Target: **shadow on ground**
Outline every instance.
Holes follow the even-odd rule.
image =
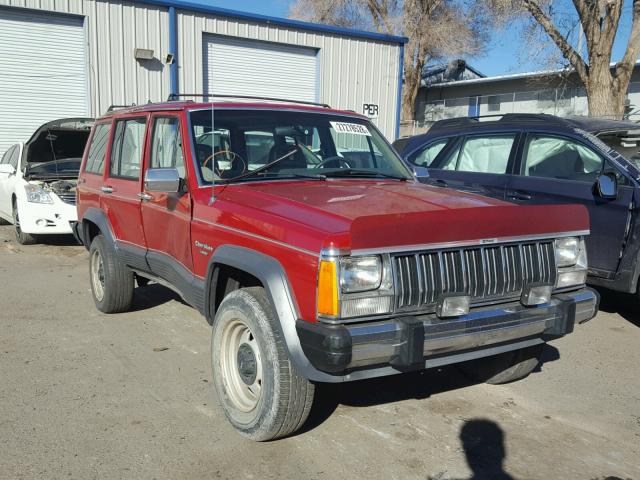
[[[155,283],[151,283],[143,287],[139,286],[136,287],[134,293],[133,303],[129,311],[134,312],[153,308],[172,301],[176,301],[186,305],[183,299],[176,293],[170,289],[162,285]]]
[[[353,407],[367,407],[398,402],[410,399],[427,399],[438,394],[467,387],[476,383],[463,375],[455,365],[366,380],[336,384],[325,383],[316,385],[316,394],[309,418],[300,433],[309,431],[317,427],[330,417],[340,404]],[[532,374],[543,370],[544,364],[560,359],[559,350],[548,344],[539,365]]]
[[[635,326],[640,327],[640,310],[639,306],[640,302],[640,296],[609,290],[602,288],[597,289],[601,296],[600,307],[601,311],[609,313],[617,313]]]

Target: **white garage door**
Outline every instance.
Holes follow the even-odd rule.
[[[85,55],[85,37],[82,18],[0,7],[0,156],[12,144],[27,140],[37,127],[48,121],[66,117],[88,116],[87,77]]]
[[[317,49],[310,48],[209,35],[204,35],[203,40],[204,66],[204,84],[206,93],[213,94],[262,96],[313,102],[318,101],[318,76]]]

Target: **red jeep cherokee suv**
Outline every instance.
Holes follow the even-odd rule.
[[[598,295],[584,286],[587,262],[583,238],[589,229],[587,211],[581,206],[518,206],[477,195],[419,184],[374,125],[356,113],[291,103],[241,103],[227,100],[214,103],[174,102],[152,104],[109,113],[95,123],[84,157],[78,185],[78,222],[76,232],[90,252],[90,283],[97,309],[105,313],[125,312],[131,305],[135,280],[143,287],[149,279],[174,289],[212,324],[212,363],[215,386],[226,416],[240,433],[259,441],[288,435],[302,426],[310,410],[316,382],[345,382],[456,363],[475,380],[502,383],[523,378],[536,367],[547,341],[572,332],[575,323],[591,319],[597,311]]]

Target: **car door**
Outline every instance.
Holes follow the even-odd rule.
[[[148,249],[147,259],[153,273],[163,277],[178,274],[177,278],[165,278],[179,287],[181,279],[189,275],[193,268],[191,254],[190,225],[191,219],[191,197],[188,186],[182,138],[186,138],[182,132],[180,118],[177,114],[167,114],[162,113],[151,116],[149,144],[145,169],[177,168],[183,186],[178,193],[150,192],[143,189],[141,210],[145,237]]]
[[[503,199],[505,194],[507,174],[512,171],[516,148],[520,134],[516,131],[501,133],[482,133],[464,136],[449,142],[446,146],[431,162],[429,170],[430,180],[427,182],[436,184],[496,198]]]
[[[619,172],[599,153],[577,138],[541,132],[532,132],[527,135],[517,167],[517,173],[510,177],[507,187],[507,200],[528,204],[584,204],[590,213],[591,235],[586,239],[590,274],[605,277],[616,271],[627,227],[633,195],[633,189],[628,179]],[[618,179],[618,195],[616,199],[608,200],[599,197],[593,187],[599,174],[608,171],[615,172]]]
[[[143,116],[119,118],[115,123],[107,175],[101,188],[101,206],[107,215],[122,254],[128,264],[135,268],[148,269],[146,262],[146,242],[143,230],[141,215],[142,163],[145,144],[147,117]]]
[[[0,163],[2,164],[14,166],[14,173],[0,173],[0,212],[4,218],[12,218],[12,206],[11,202],[16,180],[20,145],[14,145],[5,152]]]

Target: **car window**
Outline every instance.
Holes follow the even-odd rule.
[[[529,135],[526,146],[523,161],[522,174],[526,176],[542,177],[568,180],[593,182],[603,169],[603,158],[592,150],[580,143],[569,138],[541,135]]]
[[[452,170],[481,173],[502,174],[506,173],[510,154],[515,140],[516,134],[467,137],[455,148],[448,154],[446,159],[440,163],[440,168],[447,170]]]
[[[117,122],[112,150],[110,166],[110,175],[114,177],[118,177],[135,180],[140,178],[141,163],[144,146],[144,139],[146,119],[130,119]]]
[[[0,162],[2,164],[9,164],[13,165],[12,161],[13,159],[14,153],[17,149],[17,145],[14,145],[7,150],[3,156],[1,161]],[[17,155],[16,157],[16,165],[17,163]],[[14,167],[15,169],[15,164]]]
[[[178,117],[163,117],[155,119],[154,124],[151,149],[150,168],[176,168],[181,179],[186,178],[186,174],[179,123]]]
[[[432,143],[415,152],[409,156],[408,161],[413,164],[417,166],[424,167],[429,167],[448,142],[448,139],[443,139]]]
[[[14,169],[17,169],[20,152],[20,148],[19,145],[14,146],[14,147],[12,152],[8,159],[8,163],[14,167]]]
[[[109,135],[111,130],[111,124],[98,124],[95,129],[87,157],[87,163],[85,168],[85,172],[89,173],[102,175],[104,173],[104,169],[107,147],[109,139]]]

